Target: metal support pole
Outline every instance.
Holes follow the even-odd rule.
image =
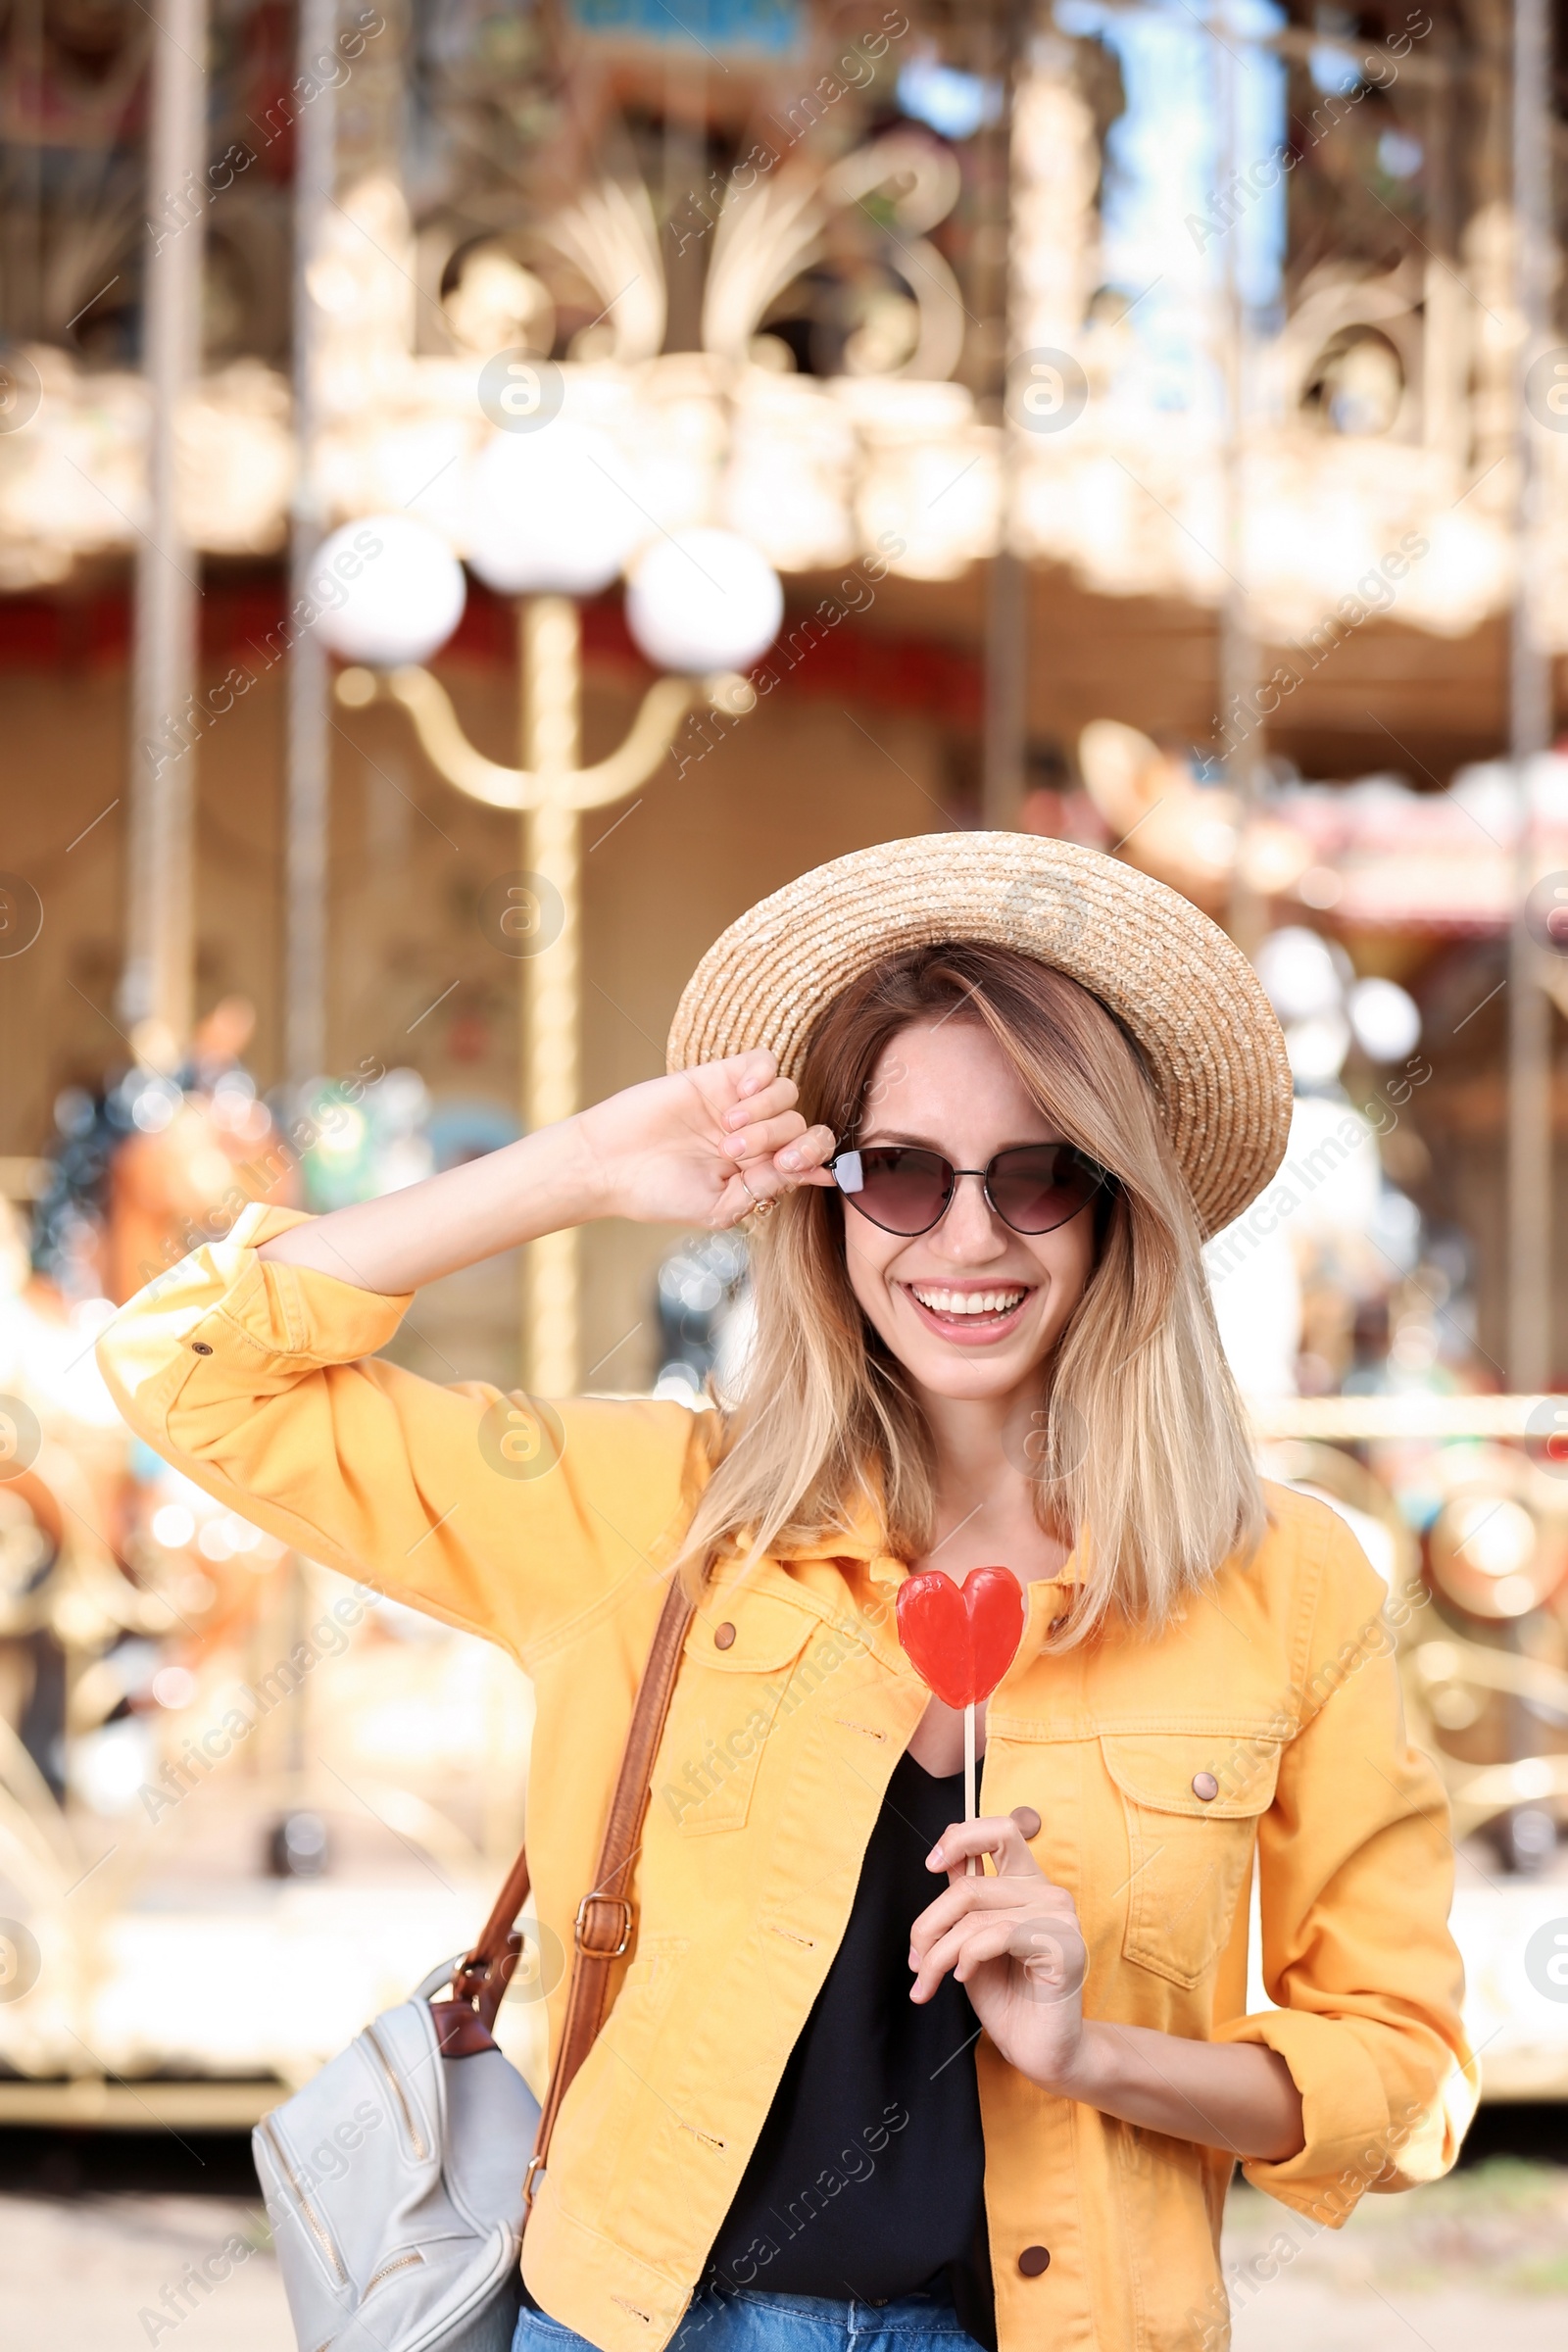
[[[1003,544],[991,561],[987,582],[982,820],[987,829],[1011,829],[1017,825],[1024,793],[1027,757],[1027,700],[1029,578],[1026,563],[1009,547]],[[1010,471],[1004,455],[1003,472],[1004,500]],[[1004,441],[1013,429],[1004,422]]]
[[[199,368],[203,215],[200,207],[180,224],[180,196],[205,175],[206,0],[153,0],[147,217],[152,226],[145,272],[143,363],[149,405],[148,462],[149,518],[137,548],[131,686],[127,949],[120,1004],[127,1024],[156,1020],[180,1049],[189,1037],[194,1009],[194,827],[196,768],[194,703],[198,669],[199,560],[180,528],[176,498],[177,433],[182,401]]]
[[[568,597],[538,596],[521,607],[522,764],[539,776],[544,787],[538,806],[523,813],[523,864],[559,896],[560,907],[550,899],[543,917],[548,925],[560,918],[560,932],[538,955],[522,960],[522,1090],[526,1127],[531,1131],[573,1115],[580,1100],[580,858],[578,814],[566,802],[564,782],[577,769],[580,755],[581,625],[577,607]],[[541,1396],[569,1396],[577,1385],[579,1239],[574,1229],[545,1236],[528,1246],[524,1283],[524,1378]],[[563,788],[552,793],[550,780],[560,778]]]
[[[693,703],[701,698],[734,718],[755,707],[757,697],[745,678],[718,672],[702,681],[665,676],[650,687],[620,747],[587,768],[580,765],[581,628],[577,607],[564,596],[540,595],[518,609],[521,760],[517,768],[501,767],[468,745],[444,689],[424,667],[377,673],[352,666],[339,676],[335,695],[345,708],[360,710],[382,698],[406,708],[426,755],[446,780],[488,807],[522,809],[521,858],[529,885],[513,885],[507,929],[517,915],[538,934],[519,956],[522,1112],[529,1131],[574,1114],[580,1104],[581,811],[607,807],[649,779],[664,760]],[[578,1250],[574,1233],[531,1243],[525,1254],[521,1330],[521,1377],[535,1394],[568,1394],[576,1383],[579,1348]]]
[[[1467,295],[1459,269],[1459,189],[1457,113],[1459,67],[1455,25],[1440,19],[1431,37],[1434,70],[1427,81],[1424,110],[1428,254],[1424,266],[1423,438],[1427,447],[1441,452],[1459,470],[1468,459],[1468,404]]]
[[[1510,949],[1508,1134],[1507,1139],[1508,1282],[1507,1360],[1510,1384],[1517,1394],[1540,1392],[1551,1377],[1551,1005],[1540,983],[1541,951],[1525,921],[1528,898],[1537,876],[1528,763],[1550,745],[1553,729],[1550,661],[1542,646],[1535,612],[1540,563],[1542,485],[1532,418],[1524,399],[1525,372],[1549,342],[1552,222],[1548,113],[1551,62],[1547,0],[1515,0],[1512,96],[1516,297],[1523,331],[1516,365],[1517,578],[1511,627],[1510,738],[1518,811],[1517,903]]]
[[[663,82],[664,116],[662,166],[662,249],[668,293],[665,350],[672,352],[701,350],[702,302],[709,244],[697,230],[711,203],[711,190],[705,182],[708,156],[706,61],[701,49],[671,40],[666,50]]]
[[[1250,320],[1241,277],[1242,256],[1234,229],[1224,240],[1224,341],[1226,419],[1224,452],[1225,565],[1228,576],[1221,611],[1219,649],[1220,710],[1232,744],[1225,760],[1227,781],[1240,806],[1243,838],[1257,799],[1265,747],[1262,718],[1257,713],[1259,659],[1248,590],[1245,521],[1246,464],[1250,394]],[[1222,93],[1227,185],[1247,161],[1242,151],[1243,60],[1231,43],[1241,35],[1230,24],[1215,53]],[[1267,926],[1258,895],[1247,882],[1244,858],[1238,857],[1231,891],[1228,928],[1245,953],[1254,953]]]
[[[1010,235],[1013,116],[1016,84],[1031,12],[1027,0],[997,0],[986,21],[990,69],[1003,85],[1003,112],[994,131],[992,247],[993,296],[980,307],[995,325],[995,348],[989,355],[990,379],[980,389],[997,400],[1002,431],[999,542],[986,582],[985,662],[981,816],[987,829],[1016,828],[1026,786],[1028,712],[1029,570],[1011,544],[1015,430],[1007,414],[1006,383],[1014,352]]]
[[[326,652],[314,629],[304,629],[290,652],[287,683],[284,1001],[286,1073],[292,1086],[303,1086],[326,1069],[327,976],[326,957],[330,752]],[[298,469],[292,507],[289,602],[291,615],[308,597],[324,522],[315,459],[319,416],[318,359],[319,313],[311,286],[311,267],[318,251],[335,176],[336,96],[332,84],[313,67],[331,51],[337,29],[337,0],[300,0],[297,70],[302,84],[317,93],[300,111],[296,125],[293,281],[293,389]]]

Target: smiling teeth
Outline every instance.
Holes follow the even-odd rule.
[[[972,1316],[1011,1312],[1027,1295],[1026,1289],[1018,1288],[983,1293],[959,1293],[909,1285],[913,1295],[929,1311],[952,1317]]]

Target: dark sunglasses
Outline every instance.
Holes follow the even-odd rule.
[[[1104,1170],[1068,1143],[1052,1143],[1007,1149],[996,1154],[984,1170],[956,1169],[944,1155],[922,1148],[892,1146],[843,1152],[826,1164],[841,1192],[863,1216],[884,1230],[907,1238],[926,1233],[939,1223],[953,1200],[960,1175],[979,1176],[988,1205],[1010,1229],[1035,1236],[1054,1230],[1073,1219],[1112,1181]]]

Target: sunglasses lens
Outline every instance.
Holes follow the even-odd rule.
[[[910,1237],[926,1231],[939,1220],[951,1195],[953,1178],[949,1165],[939,1154],[912,1148],[887,1147],[841,1155],[841,1171],[846,1161],[858,1163],[859,1184],[846,1182],[846,1171],[839,1174],[839,1183],[857,1207],[883,1230]]]
[[[992,1164],[989,1189],[998,1214],[1017,1232],[1033,1235],[1053,1230],[1076,1216],[1104,1183],[1103,1171],[1069,1145],[1050,1145],[1021,1148],[999,1154]]]

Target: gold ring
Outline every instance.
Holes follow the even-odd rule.
[[[735,1173],[753,1205],[754,1212],[761,1217],[769,1214],[776,1204],[774,1199],[760,1199],[752,1190],[742,1169],[737,1165]]]

